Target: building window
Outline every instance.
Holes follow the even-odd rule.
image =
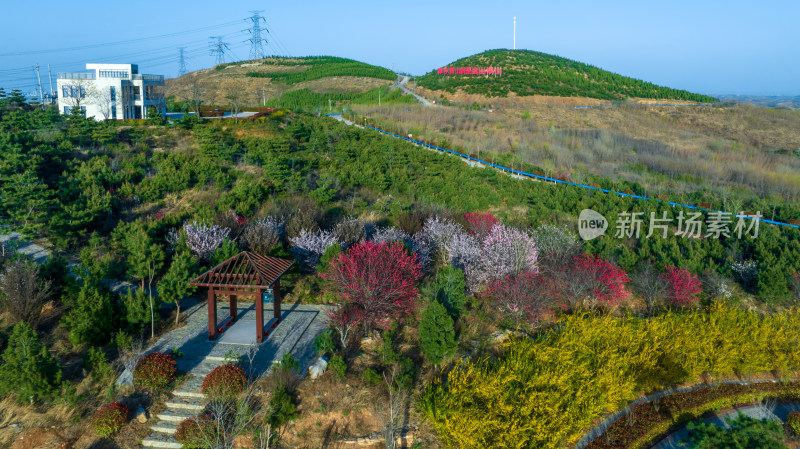
[[[68,106],[64,106],[63,111],[64,109],[64,114],[68,115],[69,113],[70,115],[71,111],[72,108]]]
[[[67,98],[65,97],[69,97],[69,91],[68,86],[62,86],[62,97]]]
[[[128,78],[129,76],[127,71],[105,70],[100,70],[98,75],[102,78]]]
[[[117,109],[115,104],[113,107],[112,105],[112,119],[116,119],[117,117]]]
[[[116,101],[116,93],[115,86],[110,86],[110,94],[111,100],[112,102]]]

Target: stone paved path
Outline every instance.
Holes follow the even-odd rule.
[[[327,327],[325,312],[327,306],[309,305],[284,305],[282,320],[261,345],[255,345],[255,311],[252,303],[248,308],[239,311],[238,322],[233,325],[252,329],[253,344],[238,344],[210,342],[207,335],[207,310],[204,302],[188,308],[185,319],[187,325],[162,336],[149,351],[171,352],[174,347],[184,354],[177,359],[177,367],[180,373],[186,373],[186,381],[172,393],[172,398],[166,402],[166,410],[151,418],[151,429],[153,433],[142,441],[143,447],[162,448],[181,448],[173,436],[179,423],[183,420],[200,414],[208,403],[200,390],[204,376],[216,367],[226,363],[228,354],[246,355],[254,346],[257,350],[250,366],[247,357],[243,361],[245,369],[254,377],[265,374],[275,362],[280,361],[285,353],[291,353],[300,365],[301,373],[306,373],[315,356],[313,342],[317,335]],[[228,316],[228,307],[220,307],[218,317]]]
[[[760,420],[764,419],[786,421],[788,413],[798,411],[800,411],[800,402],[786,402],[777,404],[772,407],[766,407],[757,405],[741,407],[704,419],[703,422],[727,429],[731,427],[726,421],[726,419],[735,419],[739,413]],[[679,449],[688,447],[687,439],[689,435],[688,429],[685,426],[669,435],[653,446],[651,449]]]

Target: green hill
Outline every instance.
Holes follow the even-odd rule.
[[[468,93],[485,95],[491,97],[503,97],[512,92],[520,96],[541,95],[571,97],[586,97],[610,100],[620,100],[633,97],[640,98],[682,100],[700,102],[715,102],[715,98],[682,90],[659,86],[652,83],[620,75],[586,64],[549,54],[527,50],[516,50],[498,49],[488,51],[454,61],[447,67],[502,67],[502,76],[450,75],[441,75],[434,70],[416,79],[418,86],[433,90],[442,90],[453,93],[459,88]]]
[[[166,94],[170,101],[167,106],[174,110],[182,110],[194,104],[195,96],[199,96],[202,105],[227,106],[231,97],[243,97],[244,106],[272,106],[311,110],[327,109],[331,106],[338,109],[351,104],[406,103],[415,103],[416,99],[391,86],[397,75],[389,69],[346,58],[327,56],[308,56],[304,57],[275,57],[221,64],[209,69],[199,70],[166,82]]]

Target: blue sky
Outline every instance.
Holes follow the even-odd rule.
[[[245,19],[252,10],[262,10],[271,28],[269,54],[344,56],[418,75],[459,58],[488,49],[512,47],[512,16],[517,16],[517,47],[555,54],[622,74],[668,86],[708,94],[800,94],[800,2],[780,1],[602,1],[389,1],[211,1],[141,0],[137,2],[47,0],[36,2],[11,1],[3,5],[0,32],[0,87],[32,90],[35,81],[34,64],[39,63],[46,91],[48,63],[54,72],[83,70],[85,62],[139,62],[142,73],[177,75],[177,46],[187,46],[187,69],[194,70],[214,65],[208,50],[209,36],[222,34],[233,50],[229,58],[247,59],[249,52]],[[136,40],[126,44],[113,44],[125,40]]]

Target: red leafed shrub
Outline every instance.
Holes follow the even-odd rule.
[[[518,324],[524,322],[534,327],[542,316],[550,311],[559,292],[550,280],[534,271],[525,271],[516,276],[508,276],[503,279],[492,281],[488,284],[486,293],[497,301],[500,309]]]
[[[467,227],[470,234],[483,238],[491,231],[492,227],[498,223],[498,220],[488,211],[486,212],[474,212],[465,214],[465,218],[467,223]]]
[[[595,188],[601,188],[601,185],[595,182],[593,182],[588,185]]]
[[[631,295],[630,291],[626,288],[629,278],[625,271],[606,260],[586,254],[582,254],[575,257],[573,261],[573,268],[574,282],[579,283],[588,283],[590,292],[594,299],[605,305],[613,306],[620,301],[628,299]]]
[[[102,407],[95,413],[91,419],[91,424],[97,435],[103,438],[108,438],[120,430],[126,421],[129,411],[127,406],[118,402],[113,402]]]
[[[242,367],[230,363],[215,368],[205,376],[201,388],[202,393],[211,398],[226,399],[230,399],[234,398],[243,391],[247,380],[245,372]]]
[[[204,414],[197,417],[186,419],[178,424],[175,434],[175,439],[181,444],[183,449],[201,449],[209,446],[205,442],[217,440],[213,437],[215,432],[215,424],[212,417],[208,414]]]
[[[133,373],[135,384],[139,387],[151,391],[158,391],[166,389],[169,384],[175,379],[176,371],[176,361],[172,355],[159,352],[154,352],[146,355],[138,361]]]
[[[661,275],[667,283],[668,299],[669,303],[675,306],[686,306],[694,304],[699,300],[698,295],[702,292],[701,283],[697,276],[693,275],[686,268],[680,269],[675,266],[666,266],[667,273]]]
[[[710,204],[701,202],[699,205],[699,206],[703,208],[710,209],[711,207],[711,205]]]
[[[418,293],[416,283],[421,278],[421,268],[416,254],[408,252],[400,242],[384,242],[364,241],[351,246],[346,253],[341,253],[331,262],[327,271],[320,276],[329,281],[329,291],[339,297],[344,304],[364,311],[363,319],[367,325],[374,325],[389,318],[396,319],[413,314]]]

